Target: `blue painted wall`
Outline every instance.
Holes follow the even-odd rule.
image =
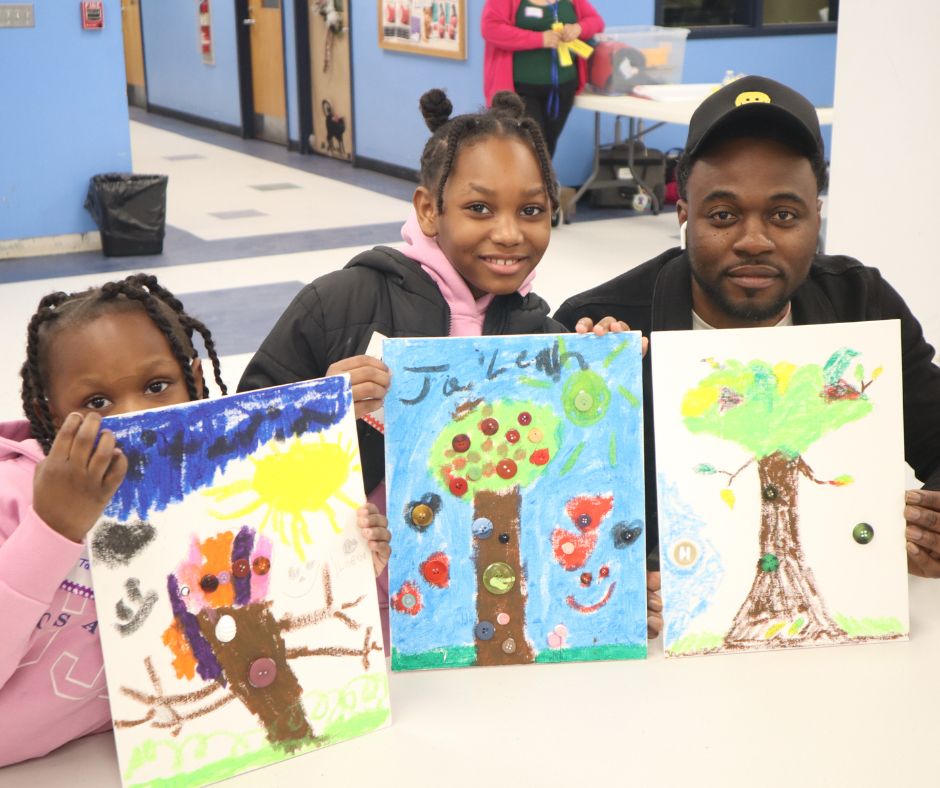
[[[354,114],[356,118],[356,151],[359,156],[416,169],[427,132],[417,108],[420,94],[432,86],[446,89],[457,111],[468,111],[482,105],[483,42],[479,34],[479,22],[485,0],[468,0],[468,60],[454,61],[379,49],[376,13],[363,7],[353,20]],[[687,43],[683,82],[718,82],[728,68],[745,73],[761,73],[786,82],[819,104],[831,104],[834,84],[835,34],[696,40]],[[554,159],[561,183],[579,184],[589,172],[593,137],[593,114],[576,109],[569,118]],[[654,0],[594,0],[594,6],[610,26],[654,23]],[[667,126],[649,135],[649,145],[665,149],[684,144],[686,127]],[[604,141],[613,140],[613,120],[604,123]]]
[[[119,0],[104,0],[105,29],[97,31],[82,31],[78,4],[51,0],[35,0],[35,28],[0,30],[0,107],[4,108],[0,131],[0,241],[88,232],[96,227],[82,206],[90,177],[98,172],[131,170],[126,91]]]
[[[211,65],[203,64],[199,45],[198,4],[193,0],[141,0],[141,8],[148,100],[155,105],[237,127],[241,127],[235,9],[233,0],[212,0],[211,14],[215,63]]]

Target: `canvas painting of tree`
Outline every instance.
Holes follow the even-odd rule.
[[[88,539],[98,621],[93,628],[101,635],[110,703],[123,785],[202,786],[388,725],[389,709],[386,669],[372,560],[356,523],[356,510],[365,500],[348,377],[334,377],[106,419],[129,461],[128,475]]]
[[[652,339],[656,456],[666,655],[673,656],[907,639],[908,632],[907,579],[903,512],[904,470],[899,322],[879,322],[715,331],[657,332]]]
[[[383,358],[393,371],[392,386],[385,400],[388,517],[394,535],[389,587],[393,670],[568,661],[643,658],[646,653],[645,551],[641,353],[638,333],[602,337],[564,335],[385,340]]]

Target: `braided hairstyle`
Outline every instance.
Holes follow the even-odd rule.
[[[421,157],[420,182],[435,196],[438,214],[443,212],[443,192],[457,156],[463,147],[489,137],[515,137],[528,144],[536,156],[553,213],[559,209],[558,187],[547,146],[537,122],[524,115],[524,103],[516,94],[509,91],[500,91],[494,95],[491,107],[476,113],[463,114],[452,118],[453,105],[441,89],[432,89],[422,95],[420,101],[421,112],[432,135],[426,144]]]
[[[30,423],[32,434],[48,454],[56,432],[46,393],[48,374],[46,359],[50,343],[59,332],[89,323],[105,313],[144,310],[167,340],[184,376],[190,400],[200,399],[191,365],[197,355],[192,342],[194,331],[199,333],[213,366],[214,376],[222,394],[227,394],[227,389],[221,377],[219,357],[210,331],[202,322],[186,313],[180,300],[158,283],[155,276],[140,273],[94,288],[74,293],[56,292],[43,297],[28,326],[26,360],[21,369],[22,386],[21,395],[24,411]],[[203,385],[203,397],[208,397],[208,387]]]

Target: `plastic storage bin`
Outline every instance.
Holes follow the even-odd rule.
[[[620,94],[629,93],[635,85],[646,84],[679,83],[682,78],[686,39],[690,31],[686,28],[670,28],[655,26],[625,26],[608,28],[603,34],[597,36],[595,51],[589,62],[589,85],[594,92],[606,94]]]

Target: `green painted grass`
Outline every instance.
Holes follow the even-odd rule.
[[[905,627],[899,619],[892,617],[858,619],[835,613],[834,618],[837,624],[851,637],[881,637],[895,635],[902,635],[906,633]]]
[[[558,649],[548,649],[539,653],[535,659],[535,663],[551,663],[585,661],[644,659],[647,655],[647,648],[645,642],[640,644],[619,644]],[[392,670],[415,670],[454,667],[476,666],[476,649],[472,645],[459,647],[440,648],[416,654],[403,654],[392,648]]]
[[[323,730],[317,739],[288,753],[269,744],[256,751],[214,762],[193,771],[155,780],[130,784],[136,786],[184,788],[188,786],[199,786],[223,780],[241,773],[282,761],[289,757],[307,753],[337,741],[344,740],[367,733],[381,726],[389,717],[390,711],[387,707],[382,709],[375,709],[336,723]],[[183,741],[181,747],[187,744]]]
[[[311,726],[317,736],[315,740],[296,743],[290,748],[276,746],[267,741],[264,730],[259,728],[240,733],[222,730],[207,734],[184,735],[176,739],[165,738],[146,741],[132,751],[124,776],[125,784],[139,786],[192,786],[212,783],[344,740],[358,736],[380,727],[390,717],[387,676],[382,673],[358,676],[343,686],[326,691],[314,690],[305,693],[304,700]],[[164,774],[171,770],[172,776],[146,780],[139,777],[140,770],[153,772],[153,767],[163,757],[171,760],[159,770]],[[208,757],[214,758],[213,762],[205,763]],[[227,755],[216,755],[227,751]]]
[[[680,655],[698,653],[721,647],[724,641],[724,635],[712,633],[687,634],[666,649],[667,654],[676,656]]]
[[[476,664],[476,650],[474,646],[458,646],[456,647],[438,648],[425,652],[413,654],[405,654],[392,647],[391,660],[392,669],[398,671],[471,666]]]
[[[645,659],[647,655],[647,647],[645,643],[639,644],[615,644],[599,646],[572,647],[559,649],[550,649],[540,652],[535,659],[535,663],[554,663],[584,661],[619,660],[632,659]]]

